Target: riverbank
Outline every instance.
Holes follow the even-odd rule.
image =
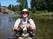
[[[35,38],[38,39],[52,39],[53,37],[52,38],[53,34],[53,30],[52,32],[53,28],[53,16],[47,15],[33,15],[31,18],[33,19],[37,27],[36,34]]]

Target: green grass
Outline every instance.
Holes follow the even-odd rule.
[[[53,39],[53,19],[48,18],[51,16],[47,15],[34,15],[30,17],[35,21],[36,27],[37,25],[36,36],[35,35],[36,39]],[[52,16],[52,18],[53,18],[53,17]]]

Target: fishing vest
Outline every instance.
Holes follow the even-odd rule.
[[[30,21],[29,20],[31,19],[29,19],[25,21],[22,20],[24,19],[21,19],[19,25],[21,28],[28,27],[30,26]]]

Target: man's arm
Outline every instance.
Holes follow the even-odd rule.
[[[14,25],[13,30],[14,31],[18,31],[20,29],[18,28],[20,21],[20,19],[17,19]]]
[[[31,18],[30,20],[30,24],[31,24],[30,28],[32,32],[35,32],[36,30],[36,26],[33,20]]]

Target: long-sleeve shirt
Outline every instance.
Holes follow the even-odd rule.
[[[32,29],[36,29],[36,26],[33,20],[31,19],[29,19],[30,25],[29,25]],[[18,29],[18,27],[20,23],[21,19],[19,18],[18,18],[15,23],[14,26],[13,30],[14,29]],[[24,25],[26,22],[28,21],[23,22],[25,21],[22,21]],[[27,23],[26,25],[28,25]]]

